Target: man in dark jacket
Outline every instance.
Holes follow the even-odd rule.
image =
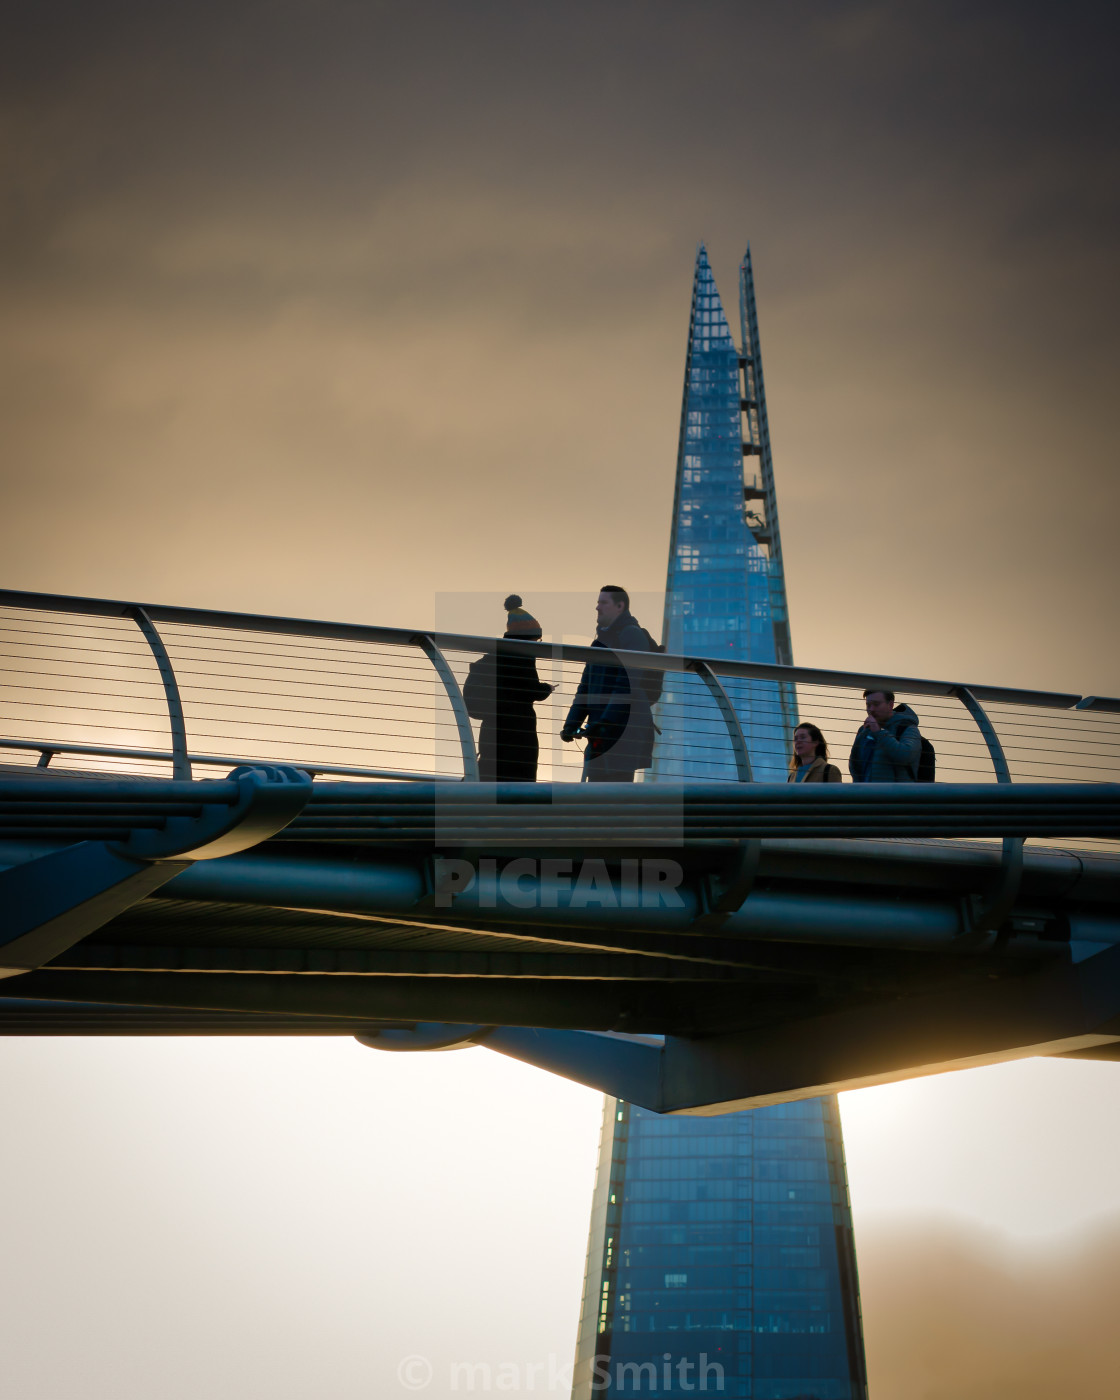
[[[584,773],[586,782],[633,782],[636,769],[651,766],[654,738],[652,711],[638,672],[631,675],[620,663],[587,663],[560,737],[570,743],[583,725],[588,736]],[[646,652],[651,649],[649,636],[630,613],[628,592],[617,586],[604,586],[597,601],[597,634],[592,647]]]
[[[916,782],[921,752],[921,738],[916,714],[905,704],[895,705],[895,692],[883,690],[865,690],[864,695],[867,718],[855,736],[849,760],[849,770],[855,782]]]

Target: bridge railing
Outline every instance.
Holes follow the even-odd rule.
[[[477,724],[466,715],[461,688],[471,662],[496,649],[531,654],[555,694],[537,707],[541,781],[579,781],[583,754],[557,737],[586,661],[604,661],[604,652],[569,644],[502,642],[489,638],[0,590],[0,765],[184,778],[250,761],[288,762],[322,776],[448,782],[476,777]],[[848,749],[864,714],[862,690],[887,686],[914,709],[937,752],[937,779],[952,782],[1087,782],[1120,780],[1120,699],[693,657],[623,656],[640,669],[666,671],[656,766],[645,778],[696,777],[782,781],[793,722],[810,720],[821,728],[846,779]]]

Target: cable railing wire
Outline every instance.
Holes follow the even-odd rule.
[[[417,641],[428,633],[399,631],[395,640],[306,635],[282,630],[260,630],[261,619],[246,619],[246,627],[229,627],[229,613],[218,623],[160,621],[158,629],[176,672],[189,741],[212,740],[229,749],[268,750],[281,760],[299,762],[302,746],[319,754],[393,756],[399,764],[445,764],[462,751],[463,732],[452,699]],[[149,708],[163,684],[132,617],[121,612],[101,615],[30,609],[0,621],[14,664],[3,673],[0,712],[23,730],[37,713],[61,731],[167,735],[166,712]],[[865,717],[856,679],[851,684],[741,675],[712,660],[759,767],[773,781],[775,764],[783,776],[793,722],[804,719],[822,725],[846,781],[846,748]],[[987,703],[1012,773],[1043,781],[1110,781],[1120,760],[1120,731],[1105,711],[1040,710],[1041,699],[1027,706],[999,700]],[[658,709],[662,774],[707,764],[718,777],[736,777],[733,736],[701,676],[682,659],[679,670],[665,667],[665,691]],[[910,702],[937,751],[939,778],[996,781],[988,745],[952,691],[908,695],[900,685],[899,698]],[[556,655],[553,647],[548,655],[533,653],[543,678],[558,688],[539,708],[540,768],[556,781],[579,780],[584,757],[575,746],[559,744],[557,732],[575,694],[585,657]],[[451,674],[460,687],[483,642],[454,648],[442,637]],[[92,755],[65,760],[58,753],[56,762],[92,763]]]

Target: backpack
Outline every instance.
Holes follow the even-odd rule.
[[[462,693],[468,716],[476,720],[494,719],[496,691],[496,655],[488,653],[471,663],[462,687]]]
[[[661,670],[641,672],[636,678],[639,685],[651,707],[657,704],[661,697],[664,686],[665,672]],[[664,654],[666,650],[665,646],[656,642],[646,628],[640,628],[648,644],[648,651]]]
[[[923,736],[920,736],[921,750],[916,770],[915,781],[920,782],[935,782],[936,758],[936,752],[931,742]]]

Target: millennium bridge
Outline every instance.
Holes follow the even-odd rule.
[[[661,1112],[717,1113],[1026,1055],[1120,1056],[1120,699],[662,654],[618,654],[617,664],[675,676],[657,710],[664,760],[638,784],[580,784],[581,755],[555,738],[591,648],[0,590],[0,1032],[11,1035],[348,1035],[381,1050],[429,1050],[481,1044]],[[751,743],[769,727],[785,736],[797,717],[822,726],[842,770],[867,688],[889,688],[914,708],[938,755],[936,783],[802,786],[755,779]],[[539,708],[541,782],[482,785],[461,685],[471,661],[495,650],[532,656],[556,693]],[[699,760],[716,778],[688,778]]]

